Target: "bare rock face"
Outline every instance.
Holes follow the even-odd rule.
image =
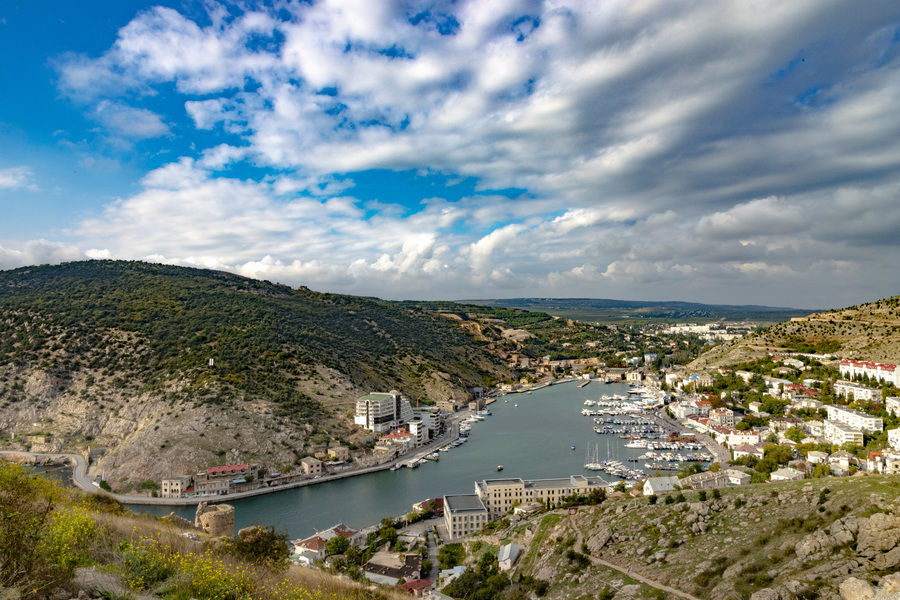
[[[600,550],[608,543],[612,536],[612,531],[608,526],[604,525],[598,529],[598,531],[587,540],[586,544],[591,553],[594,553]]]
[[[897,546],[900,541],[900,517],[895,516],[884,513],[877,513],[860,523],[859,532],[857,538],[857,552],[862,557],[873,559],[873,567],[880,570],[892,568],[900,564],[900,550]]]
[[[870,600],[875,598],[875,593],[872,587],[866,582],[854,577],[850,577],[843,581],[839,586],[841,597],[845,600]]]

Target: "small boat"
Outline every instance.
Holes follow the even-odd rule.
[[[517,407],[518,406],[517,402],[515,405],[514,403],[514,407]]]
[[[576,449],[576,445],[574,444],[571,445],[571,450],[575,451],[574,450]]]
[[[403,465],[400,463],[398,463],[390,467],[390,471],[394,471],[399,470]]]
[[[497,467],[497,471],[501,471],[503,470],[503,466],[502,465],[498,465]]]

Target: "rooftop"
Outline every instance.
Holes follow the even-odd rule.
[[[444,496],[444,502],[445,510],[452,512],[469,511],[482,511],[486,512],[486,508],[480,498],[475,494],[468,494],[464,495],[458,495]]]

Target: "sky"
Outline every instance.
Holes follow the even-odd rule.
[[[659,1],[399,0],[254,1],[3,0],[0,14],[0,269],[94,258],[141,260],[224,270],[313,290],[397,299],[582,297],[833,309],[900,294],[900,3],[893,1],[773,0]]]

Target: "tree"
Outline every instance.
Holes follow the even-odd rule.
[[[397,542],[398,536],[397,530],[393,527],[385,527],[380,530],[379,535],[381,542],[386,543],[390,546],[392,546]]]
[[[795,426],[788,429],[785,433],[785,437],[790,440],[796,443],[800,443],[806,436],[803,430]]]
[[[227,539],[222,543],[225,551],[251,563],[277,568],[287,568],[290,555],[288,544],[288,534],[284,532],[277,533],[273,527],[254,526],[240,530],[237,539]]]
[[[350,546],[350,544],[348,540],[342,536],[338,535],[326,541],[326,552],[328,556],[333,555],[344,554]]]

